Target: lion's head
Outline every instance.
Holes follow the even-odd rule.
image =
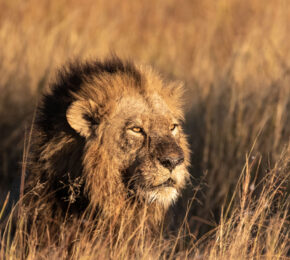
[[[176,200],[188,177],[187,169],[189,157],[189,153],[186,140],[181,126],[183,118],[181,102],[182,88],[179,84],[172,82],[165,82],[148,67],[137,67],[131,63],[119,61],[116,57],[102,63],[98,62],[71,66],[64,72],[60,73],[58,82],[52,86],[51,92],[47,94],[40,109],[36,125],[38,135],[34,163],[38,165],[37,170],[43,169],[42,177],[34,178],[38,173],[34,170],[32,181],[43,179],[50,179],[45,185],[55,185],[59,188],[65,181],[73,183],[75,179],[84,187],[82,191],[73,192],[76,198],[86,196],[90,205],[97,206],[108,214],[114,214],[115,209],[133,199],[143,204],[150,205],[165,209]],[[62,184],[57,186],[58,180]],[[68,193],[73,190],[69,188]],[[61,196],[65,197],[62,191]]]

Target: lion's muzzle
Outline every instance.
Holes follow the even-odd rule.
[[[184,155],[183,151],[180,147],[176,142],[172,140],[171,142],[163,142],[158,144],[157,154],[157,158],[161,165],[166,168],[171,172],[177,166],[183,163],[184,161]]]

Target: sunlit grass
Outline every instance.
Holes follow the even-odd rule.
[[[241,174],[233,196],[238,198],[238,202],[227,207],[231,207],[231,213],[227,212],[229,208],[223,207],[220,222],[215,228],[198,239],[188,233],[187,236],[181,236],[188,224],[186,220],[180,230],[178,236],[166,239],[161,237],[150,240],[146,239],[146,227],[141,223],[135,230],[130,230],[130,222],[134,219],[135,215],[130,215],[131,210],[125,214],[120,227],[112,232],[109,231],[112,226],[112,220],[100,218],[94,226],[90,223],[85,224],[82,222],[83,228],[79,228],[80,223],[62,224],[63,228],[56,241],[45,240],[45,246],[38,243],[42,238],[37,236],[32,227],[31,232],[27,233],[26,219],[25,214],[17,217],[18,227],[12,240],[11,233],[11,222],[7,223],[2,242],[1,258],[18,259],[24,258],[31,259],[64,258],[69,256],[73,259],[102,259],[106,258],[121,259],[130,259],[134,258],[143,259],[174,259],[178,256],[182,259],[197,259],[201,258],[210,259],[278,259],[286,258],[290,249],[289,242],[289,203],[285,186],[289,180],[290,175],[289,171],[290,151],[288,147],[274,166],[260,182],[254,188],[251,182],[251,168],[255,164],[247,161]],[[257,191],[258,186],[262,187],[261,191]],[[146,215],[144,214],[144,224]]]
[[[86,235],[72,246],[73,257],[80,259],[100,258],[139,259],[185,257],[201,259],[277,259],[289,256],[289,173],[290,99],[290,78],[289,74],[290,46],[290,5],[285,1],[226,1],[196,1],[186,0],[181,2],[170,0],[128,1],[85,0],[35,1],[1,0],[0,5],[0,168],[0,218],[3,223],[11,204],[16,203],[21,177],[24,177],[28,150],[23,141],[30,128],[32,117],[39,95],[54,77],[56,69],[72,59],[102,58],[113,52],[124,58],[130,58],[139,63],[150,64],[167,77],[184,81],[187,92],[186,99],[187,122],[185,126],[192,148],[192,165],[191,169],[193,185],[184,192],[184,200],[179,202],[175,214],[177,223],[183,224],[181,230],[174,230],[178,238],[162,239],[153,245],[140,236],[134,242],[120,241],[115,244],[109,244],[110,238],[99,225],[97,235],[93,240]],[[26,234],[26,217],[20,214],[15,237],[11,237],[11,221],[1,226],[1,258],[18,259],[26,255],[28,259],[65,258],[68,234],[60,237],[59,246],[51,244],[42,250],[37,247],[37,236]],[[10,189],[11,193],[9,200],[6,195]]]

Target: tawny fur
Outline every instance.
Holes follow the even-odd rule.
[[[176,200],[188,179],[189,150],[181,125],[183,119],[182,102],[182,86],[174,82],[164,82],[158,74],[148,67],[138,67],[130,62],[124,62],[115,57],[106,60],[80,64],[74,63],[60,71],[58,78],[51,86],[38,109],[34,129],[28,176],[25,187],[25,204],[32,220],[37,223],[37,228],[56,230],[51,223],[61,223],[70,219],[78,220],[88,213],[95,218],[110,218],[123,215],[131,209],[135,222],[140,221],[138,215],[143,215],[145,209],[152,226],[157,230],[169,206]]]

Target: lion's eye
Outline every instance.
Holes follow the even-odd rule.
[[[174,131],[177,127],[179,125],[175,124],[172,124],[170,127],[170,131]]]
[[[142,132],[142,128],[138,127],[132,127],[131,130],[136,133],[141,133]]]

